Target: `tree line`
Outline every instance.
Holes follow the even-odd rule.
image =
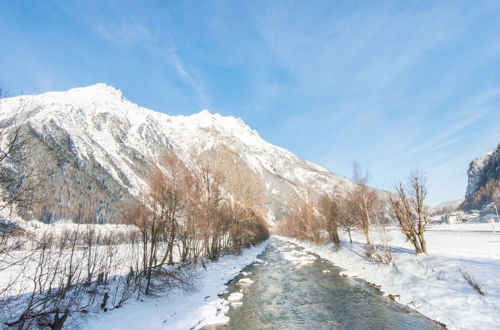
[[[425,232],[426,226],[429,222],[429,211],[425,204],[427,193],[426,179],[422,172],[417,170],[411,172],[407,179],[395,185],[393,193],[382,193],[368,186],[369,176],[368,171],[363,172],[358,163],[354,162],[353,169],[352,186],[346,186],[341,194],[324,194],[317,198],[310,198],[301,205],[287,218],[278,223],[275,229],[277,234],[315,242],[333,242],[337,249],[341,247],[341,242],[339,231],[344,230],[348,235],[350,243],[352,243],[351,230],[358,230],[362,232],[365,238],[367,246],[367,255],[383,262],[389,262],[393,259],[387,242],[386,224],[397,224],[400,230],[406,238],[413,246],[416,254],[427,253],[427,245],[425,239]],[[373,244],[371,235],[373,227],[382,230],[382,244]]]

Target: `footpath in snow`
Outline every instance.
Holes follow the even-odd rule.
[[[500,329],[500,233],[494,234],[489,224],[471,224],[462,226],[444,225],[436,226],[428,230],[426,237],[429,251],[427,255],[415,255],[411,246],[395,227],[388,233],[393,259],[392,264],[382,264],[365,258],[364,236],[360,233],[353,234],[353,244],[349,244],[346,234],[343,237],[343,247],[337,252],[331,244],[318,245],[289,238],[281,237],[280,238],[297,244],[346,270],[343,275],[356,277],[378,286],[384,293],[395,297],[395,301],[415,309],[424,315],[446,325],[448,329]],[[464,278],[469,277],[479,284],[485,294],[481,296]],[[380,238],[375,237],[375,243],[381,242]]]
[[[229,318],[225,315],[229,308],[226,301],[218,297],[218,293],[225,291],[227,287],[226,283],[239,274],[244,267],[258,260],[257,256],[266,248],[268,240],[255,247],[243,250],[240,256],[227,255],[221,258],[216,262],[208,264],[205,270],[200,268],[198,275],[199,279],[196,282],[196,290],[192,292],[184,292],[180,290],[175,290],[164,296],[153,298],[145,298],[141,301],[130,301],[121,308],[105,313],[100,313],[94,318],[88,318],[84,328],[97,330],[104,329],[198,329],[211,324],[223,324],[229,322]]]

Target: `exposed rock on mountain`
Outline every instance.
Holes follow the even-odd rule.
[[[465,199],[462,208],[467,209],[478,209],[487,204],[494,202],[498,204],[500,203],[500,143],[496,149],[472,161],[470,164],[468,172],[468,182]]]
[[[312,194],[335,191],[339,193],[352,184],[349,180],[322,167],[301,159],[292,153],[266,142],[240,119],[212,114],[206,110],[190,116],[171,116],[143,108],[125,99],[120,91],[104,84],[72,89],[65,92],[53,92],[32,96],[22,96],[0,100],[0,126],[8,126],[9,119],[16,115],[18,120],[26,120],[24,127],[33,138],[34,150],[29,156],[29,161],[34,164],[44,164],[44,182],[41,206],[25,205],[21,213],[26,217],[40,218],[48,222],[63,217],[75,217],[75,211],[88,202],[98,206],[103,221],[108,221],[115,216],[117,205],[122,201],[135,196],[144,186],[144,178],[148,161],[166,149],[173,151],[178,157],[187,163],[201,157],[221,158],[229,155],[242,176],[252,179],[263,192],[263,206],[270,222],[287,215],[301,201]]]

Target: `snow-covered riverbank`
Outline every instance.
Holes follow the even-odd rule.
[[[411,247],[396,229],[389,231],[389,240],[394,260],[392,265],[382,264],[365,259],[365,247],[363,234],[353,234],[354,244],[349,244],[345,235],[342,249],[336,252],[331,244],[317,245],[288,238],[281,238],[295,243],[345,269],[345,274],[363,279],[380,287],[383,292],[394,296],[396,301],[413,308],[432,319],[444,324],[450,329],[500,329],[500,235],[488,231],[487,225],[470,225],[466,227],[440,226],[430,229],[427,234],[429,254],[415,256]],[[481,287],[486,295],[481,295],[464,279],[464,274],[472,277]]]
[[[243,250],[240,256],[227,255],[221,258],[217,262],[207,264],[206,269],[200,269],[198,273],[199,277],[196,283],[196,290],[192,292],[173,291],[164,296],[153,298],[147,298],[142,301],[130,301],[121,308],[107,313],[100,313],[95,318],[89,317],[85,325],[85,329],[183,329],[200,328],[208,324],[221,323],[228,320],[220,305],[221,299],[216,295],[226,289],[226,283],[239,274],[244,267],[254,262],[267,245],[268,240],[255,247]]]

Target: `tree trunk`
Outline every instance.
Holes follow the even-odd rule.
[[[365,228],[364,232],[366,239],[366,243],[367,245],[371,245],[370,235],[369,230],[369,228]]]

